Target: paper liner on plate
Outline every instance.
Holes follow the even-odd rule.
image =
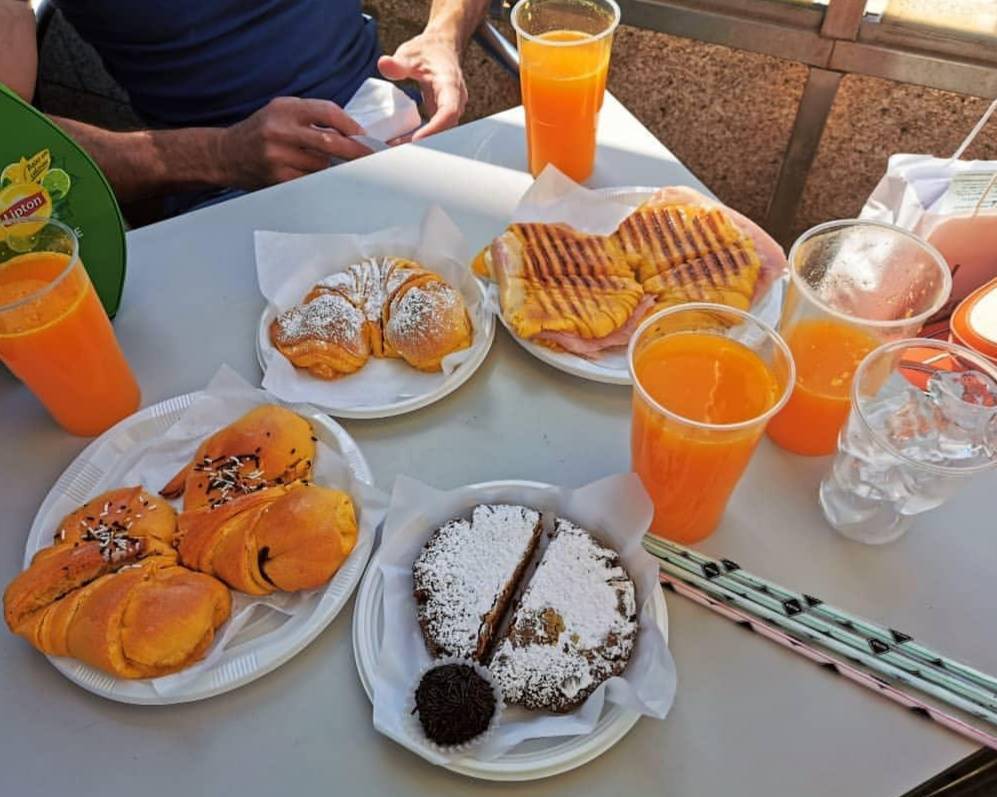
[[[383,582],[383,636],[373,679],[373,718],[376,729],[435,764],[452,763],[458,756],[434,750],[412,735],[406,719],[411,681],[431,661],[417,618],[411,565],[433,530],[454,517],[466,516],[476,504],[507,503],[531,506],[547,516],[561,515],[588,530],[618,552],[637,589],[639,631],[633,654],[623,673],[602,683],[582,705],[570,712],[558,715],[507,706],[492,736],[470,754],[480,760],[492,760],[526,740],[590,734],[608,703],[652,717],[664,718],[671,706],[676,688],[675,668],[664,637],[654,618],[654,596],[658,589],[658,565],[640,544],[653,514],[652,505],[637,477],[631,474],[611,477],[575,490],[531,483],[502,483],[440,491],[407,477],[397,478],[383,529],[379,561]]]
[[[341,272],[369,257],[396,256],[410,258],[444,277],[465,299],[474,332],[472,346],[444,357],[441,373],[420,372],[398,359],[371,358],[359,371],[336,380],[323,380],[293,366],[272,344],[265,330],[259,335],[264,369],[263,388],[286,401],[308,402],[329,410],[361,410],[366,407],[380,407],[440,390],[465,363],[473,363],[490,344],[493,319],[478,282],[466,267],[465,242],[459,230],[440,207],[431,207],[419,225],[387,228],[368,234],[307,234],[255,231],[257,277],[261,292],[268,301],[267,318],[300,303],[311,287],[330,274]]]
[[[182,417],[153,442],[122,458],[93,488],[92,495],[123,485],[139,484],[155,494],[192,458],[203,439],[260,404],[275,403],[273,396],[253,387],[227,366],[222,366],[202,394],[184,413]],[[233,590],[232,616],[221,628],[205,658],[180,672],[146,681],[159,696],[175,695],[207,670],[216,666],[225,654],[246,644],[264,644],[268,633],[277,629],[283,620],[314,610],[323,594],[336,580],[335,574],[327,585],[314,590],[292,593],[278,592],[268,596],[250,596]],[[339,488],[349,493],[357,510],[358,534],[356,545],[343,566],[369,548],[386,507],[386,496],[358,477],[339,454],[319,440],[314,464],[313,481],[320,485]],[[316,412],[313,408],[291,405],[290,409],[305,414]]]
[[[502,693],[489,670],[479,663],[467,658],[455,656],[448,656],[435,659],[427,663],[416,674],[410,683],[409,694],[409,702],[406,707],[406,724],[410,738],[417,740],[441,757],[461,757],[483,747],[493,735],[500,722],[506,707]],[[458,745],[443,746],[429,739],[423,729],[416,710],[415,693],[424,675],[431,670],[448,664],[460,664],[470,666],[491,686],[495,699],[495,711],[485,731],[468,741]]]

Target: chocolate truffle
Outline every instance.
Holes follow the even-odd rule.
[[[450,663],[431,668],[422,678],[415,692],[415,711],[428,740],[445,747],[460,745],[477,737],[487,729],[496,711],[496,698],[492,685],[471,665],[458,663]]]

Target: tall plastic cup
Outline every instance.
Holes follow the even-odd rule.
[[[848,416],[852,378],[864,357],[881,343],[916,335],[923,324],[945,304],[951,290],[951,273],[942,256],[922,239],[894,225],[861,220],[845,220],[825,223],[812,228],[796,241],[789,254],[790,283],[784,302],[779,331],[791,349],[796,366],[796,385],[787,404],[768,426],[769,438],[785,449],[804,455],[827,455],[835,452],[838,434]]]
[[[786,403],[794,381],[794,368],[790,350],[774,330],[742,311],[718,304],[696,303],[667,308],[646,320],[631,339],[628,356],[634,386],[631,443],[632,465],[653,501],[655,511],[651,532],[684,543],[700,541],[713,533],[725,510],[728,500],[751,458],[768,420]]]
[[[66,430],[80,436],[95,436],[137,409],[140,399],[139,387],[115,337],[113,329],[79,257],[78,242],[73,231],[58,221],[27,219],[0,224],[0,359],[41,401],[55,420]]]
[[[885,344],[868,355],[857,370],[852,387],[852,406],[846,426],[841,432],[837,457],[820,487],[820,504],[828,523],[848,538],[874,545],[895,540],[909,528],[916,515],[939,507],[977,475],[997,469],[997,366],[975,351],[946,342],[927,339],[908,339]]]
[[[529,171],[536,177],[549,163],[579,183],[586,180],[593,171],[596,149],[596,130],[604,96],[614,32],[620,20],[620,10],[614,0],[520,0],[513,9],[511,18],[518,40],[522,97],[525,108]]]

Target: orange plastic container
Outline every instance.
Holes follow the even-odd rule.
[[[997,277],[968,295],[957,307],[952,317],[950,332],[953,341],[976,351],[997,364]]]

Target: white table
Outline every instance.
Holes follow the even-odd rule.
[[[340,795],[537,794],[841,797],[895,797],[973,751],[974,746],[681,599],[670,596],[671,638],[679,673],[678,699],[666,722],[643,720],[615,749],[581,769],[538,784],[516,786],[472,782],[427,764],[373,731],[370,706],[355,673],[350,637],[351,606],[301,656],[247,688],[198,704],[144,710],[100,700],[70,684],[24,642],[0,633],[0,723],[0,794],[16,797],[64,795],[211,795],[336,794]],[[526,186],[521,111],[513,110],[436,137],[129,234],[129,275],[116,328],[149,403],[202,387],[223,361],[258,383],[253,343],[262,302],[254,278],[252,230],[362,232],[417,219],[431,202],[444,206],[475,249],[501,230]],[[877,550],[831,534],[817,512],[815,489],[826,462],[788,456],[763,441],[718,533],[704,547],[768,576],[919,636],[942,650],[997,673],[997,644],[993,635],[995,478],[979,481],[940,513],[926,517],[900,542]],[[531,358],[500,330],[489,359],[472,380],[451,397],[418,413],[394,419],[345,423],[365,451],[379,484],[388,489],[397,474],[410,473],[442,487],[495,478],[533,479],[576,485],[628,468],[629,391],[566,377]],[[50,485],[86,442],[60,432],[23,388],[5,373],[0,379],[2,531],[0,535],[0,578],[5,584],[19,568],[30,520]],[[610,98],[603,115],[595,185],[700,183],[619,104]]]

